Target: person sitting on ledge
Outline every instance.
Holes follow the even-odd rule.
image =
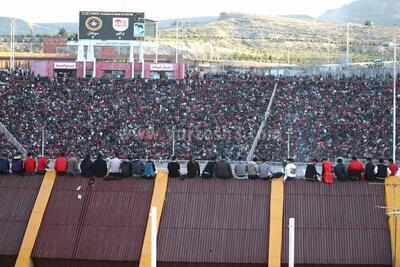
[[[305,179],[306,179],[319,182],[318,177],[322,176],[317,172],[316,166],[318,162],[318,160],[317,159],[314,159],[310,162],[312,163],[307,164],[305,174]]]
[[[213,158],[209,161],[207,163],[201,175],[202,178],[214,178],[215,176],[215,175],[216,157],[211,157]]]
[[[391,172],[392,173],[390,169],[387,165],[384,164],[384,159],[382,158],[379,159],[379,163],[376,167],[375,165],[374,171],[375,177],[379,180],[383,180],[388,177],[391,176]]]
[[[92,162],[90,154],[87,154],[83,160],[80,165],[81,173],[82,177],[93,177],[93,162]]]
[[[233,177],[232,170],[230,163],[225,159],[227,158],[223,156],[222,158],[221,156],[221,160],[217,161],[216,165],[215,166],[215,175],[217,178],[224,179],[229,179]]]
[[[169,162],[167,166],[168,170],[169,177],[173,178],[177,178],[181,177],[180,170],[180,166],[178,162],[176,161],[176,157],[174,154],[171,158],[172,160],[173,161]]]
[[[107,164],[103,157],[101,153],[99,153],[98,152],[97,157],[93,164],[93,173],[95,177],[102,178],[106,177],[107,173]]]
[[[247,172],[248,174],[248,167],[246,163],[247,162],[244,162],[242,157],[239,157],[238,160],[239,161],[235,164],[234,169],[235,174],[234,177],[236,179],[240,179],[240,180],[244,179],[248,179]]]
[[[57,175],[66,175],[67,173],[68,167],[68,163],[66,157],[65,159],[65,154],[66,153],[62,152],[59,157],[55,160],[54,167],[55,172],[56,170]]]
[[[11,168],[13,174],[23,175],[24,173],[23,162],[22,158],[22,154],[19,152],[17,152],[16,156],[12,159]]]
[[[154,179],[156,176],[156,169],[155,164],[151,159],[150,157],[149,157],[144,167],[144,171],[142,175],[143,178],[152,179]]]
[[[295,180],[296,178],[296,166],[293,162],[293,159],[289,158],[287,161],[287,163],[284,170],[285,171],[284,180],[284,181],[289,180]]]
[[[28,152],[26,160],[24,162],[24,168],[25,174],[34,174],[36,170],[36,161],[33,157],[31,152]]]
[[[7,157],[8,157],[7,153],[4,153],[0,159],[0,175],[6,175],[10,173],[10,165],[9,161]]]
[[[189,178],[193,178],[200,177],[200,167],[199,163],[195,160],[194,159],[192,155],[191,157],[190,155],[189,160],[187,163],[187,173],[188,171],[187,177]]]
[[[37,174],[44,174],[46,173],[46,169],[49,169],[49,165],[48,167],[49,162],[47,158],[41,155],[40,154],[38,161],[37,170]]]

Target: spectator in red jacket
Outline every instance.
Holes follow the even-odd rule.
[[[65,157],[65,153],[60,153],[60,155],[56,160],[54,166],[55,171],[59,174],[63,175],[67,173],[68,163],[67,164],[67,159]]]
[[[322,179],[324,183],[329,184],[333,184],[334,180],[333,171],[333,166],[331,162],[327,159],[325,158],[323,159],[322,160]]]
[[[24,169],[25,173],[29,174],[33,174],[36,170],[36,161],[33,157],[31,152],[28,152],[27,157],[24,163]]]
[[[357,161],[357,157],[353,156],[351,161],[348,166],[348,175],[351,181],[352,180],[361,180],[362,173],[364,172],[364,167],[362,163],[358,160]]]
[[[388,166],[391,172],[390,176],[396,176],[398,170],[398,166],[394,163],[393,159],[389,159],[389,166]]]
[[[48,159],[46,157],[42,156],[40,156],[38,161],[37,172],[39,174],[44,174],[46,172],[46,168],[48,168]]]

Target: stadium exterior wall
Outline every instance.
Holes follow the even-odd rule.
[[[79,78],[84,76],[84,63],[76,61],[48,60],[50,61],[36,61],[32,63],[32,70],[37,76],[37,74],[43,77],[54,77],[57,71],[55,68],[55,63],[75,63],[73,67],[68,71],[74,71],[76,72],[75,76]],[[168,66],[168,70],[162,70],[154,71],[154,65],[158,65],[153,63],[144,63],[144,78],[154,78],[154,75],[158,75],[162,76],[167,73],[166,77],[172,79],[179,80],[184,79],[185,75],[185,67],[183,63],[163,63],[159,64],[159,65]],[[104,71],[123,71],[125,76],[120,78],[132,78],[132,63],[128,62],[114,62],[96,61],[96,77],[102,77]],[[136,78],[141,73],[142,69],[142,64],[138,62],[134,63],[135,74]],[[94,70],[93,62],[86,62],[86,71],[90,72]]]

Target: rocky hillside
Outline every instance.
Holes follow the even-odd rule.
[[[338,21],[358,23],[364,23],[368,21],[372,21],[375,25],[392,26],[396,24],[399,25],[400,23],[400,0],[357,0],[341,7],[341,8],[333,10],[329,10],[319,18],[323,20]]]
[[[181,29],[179,33],[180,39],[180,50],[192,57],[210,59],[235,59],[271,62],[278,62],[305,63],[309,62],[328,63],[338,62],[344,57],[346,49],[346,23],[313,20],[295,19],[284,17],[237,14],[225,14],[219,20],[207,24]],[[387,45],[392,41],[395,31],[400,31],[392,27],[368,26],[361,24],[350,24],[349,30],[351,55],[354,61],[361,62],[374,60],[382,57],[382,51],[388,60],[393,50]],[[175,28],[163,29],[160,35],[163,43],[171,47],[175,47]]]

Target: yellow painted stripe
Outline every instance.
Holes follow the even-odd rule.
[[[283,218],[284,196],[284,187],[283,178],[272,181],[271,189],[270,204],[270,224],[269,243],[268,266],[271,267],[281,267],[282,240],[283,224]]]
[[[19,253],[17,259],[15,266],[18,267],[33,267],[33,263],[31,259],[31,255],[35,242],[42,220],[52,189],[55,182],[56,177],[56,173],[52,171],[47,171],[42,182],[40,189],[33,208],[23,239]]]
[[[393,265],[395,267],[400,267],[400,215],[389,215],[389,220],[388,220],[390,232],[390,236],[392,252],[392,257],[395,255]],[[385,180],[386,186],[385,184],[386,200],[386,206],[388,207],[387,212],[390,213],[395,211],[391,208],[400,208],[400,177],[390,177]]]
[[[153,207],[157,207],[157,231],[158,231],[165,198],[167,189],[168,181],[168,174],[164,172],[158,172],[155,182],[153,193],[152,200],[150,208]],[[146,231],[142,248],[139,267],[150,267],[151,265],[151,220],[150,215],[147,224]]]

